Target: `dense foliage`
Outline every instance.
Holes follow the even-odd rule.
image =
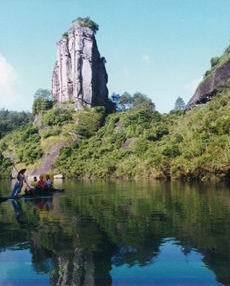
[[[7,158],[3,155],[1,151],[0,152],[0,179],[10,177],[11,170],[12,166],[12,164],[9,158]]]
[[[40,113],[48,110],[52,108],[53,104],[53,99],[52,99],[50,91],[45,89],[39,89],[35,92],[34,99],[34,100],[32,108],[33,114],[36,115]]]
[[[155,109],[155,105],[149,97],[139,92],[137,92],[132,95],[127,92],[125,92],[121,95],[117,94],[118,93],[113,93],[111,97],[113,99],[112,100],[116,106],[116,110],[119,111],[124,111],[130,109],[136,109],[141,108],[148,109],[152,111],[156,110]]]
[[[78,17],[77,19],[72,22],[77,22],[80,26],[85,27],[87,27],[91,29],[95,32],[97,32],[99,29],[99,25],[92,20],[91,19],[90,17],[84,17],[86,18]]]
[[[79,113],[78,116],[77,126],[76,126],[75,130],[77,133],[79,135],[83,137],[88,138],[95,134],[98,129],[103,125],[105,118],[106,112],[105,114],[105,109],[102,107],[97,107],[97,108],[85,110],[85,111]]]
[[[5,152],[10,155],[14,155],[17,162],[20,163],[30,164],[34,162],[41,157],[43,153],[42,149],[40,145],[40,137],[38,129],[31,124],[29,124],[9,134],[3,138],[0,142],[0,152]]]
[[[61,154],[57,160],[54,172],[60,172],[69,177],[97,179],[117,178],[122,179],[150,179],[154,178],[175,179],[196,179],[205,180],[212,177],[225,178],[229,177],[230,155],[230,118],[229,114],[230,102],[230,89],[226,87],[212,101],[186,112],[178,110],[163,115],[154,110],[152,104],[141,94],[131,95],[132,105],[127,110],[111,114],[106,117],[105,109],[100,107],[86,109],[82,111],[76,111],[69,105],[57,106],[39,113],[34,124],[29,124],[5,136],[0,142],[0,151],[13,156],[17,163],[21,163],[25,166],[36,164],[41,157],[47,155],[59,146],[68,146],[61,150]],[[126,99],[131,97],[126,95]]]
[[[174,110],[176,111],[180,110],[178,111],[183,111],[185,109],[186,105],[182,97],[178,97],[175,102]]]
[[[53,148],[60,148],[57,146],[62,145],[79,144],[81,141],[94,135],[97,131],[104,123],[105,117],[106,115],[105,108],[99,107],[86,109],[80,112],[76,112],[69,104],[61,107],[56,106],[49,110],[45,111],[38,116],[34,124],[29,124],[5,136],[0,142],[0,152],[3,152],[7,157],[12,157],[14,162],[21,165],[19,167],[34,168],[35,164],[37,168],[41,162],[42,163],[41,157],[47,156]],[[10,164],[6,171],[7,172],[2,172],[2,177],[8,177],[11,170]],[[6,161],[1,161],[0,172],[9,163]]]
[[[206,179],[214,175],[221,178],[229,176],[230,149],[230,118],[229,114],[230,102],[230,91],[228,90],[219,95],[213,100],[204,106],[200,106],[184,114],[180,113],[161,114],[157,112],[153,112],[147,109],[133,109],[123,112],[110,115],[107,117],[105,125],[93,136],[87,140],[83,140],[81,143],[63,150],[57,162],[57,167],[58,171],[63,173],[67,176],[73,177],[90,178],[126,178],[124,179],[139,178],[145,179],[154,178]]]
[[[58,107],[54,107],[54,108],[45,113],[43,117],[43,124],[49,126],[60,126],[73,120],[72,116],[73,110],[69,109],[62,108]]]
[[[10,111],[3,109],[4,110],[0,110],[0,139],[8,133],[28,123],[32,120],[32,114],[28,112],[22,112]]]

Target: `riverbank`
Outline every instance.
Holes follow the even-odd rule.
[[[5,136],[0,142],[0,151],[9,156],[13,157],[19,168],[26,167],[30,173],[44,169],[45,163],[54,150],[58,146],[64,147],[52,157],[52,162],[45,171],[54,174],[62,174],[67,178],[72,178],[92,180],[133,180],[137,181],[158,179],[169,180],[196,180],[200,181],[213,180],[228,180],[230,176],[230,89],[225,89],[211,101],[203,105],[198,106],[187,112],[171,112],[167,114],[162,114],[144,108],[132,109],[122,112],[106,115],[102,108],[87,109],[78,113],[67,106],[52,109],[43,113],[39,120]],[[12,171],[9,162],[5,157],[0,164],[0,173],[6,177]]]

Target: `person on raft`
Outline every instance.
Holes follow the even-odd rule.
[[[49,175],[46,175],[45,186],[45,190],[51,190],[53,188],[53,184],[51,179]]]
[[[41,175],[39,176],[39,180],[36,185],[36,189],[43,191],[52,190],[53,184],[51,179],[49,175],[46,175],[45,179],[44,181],[44,177],[45,176]]]
[[[43,175],[41,175],[40,174],[39,179],[38,181],[36,176],[35,178],[34,176],[33,181],[31,184],[32,188],[31,186],[30,188],[25,190],[25,193],[28,195],[35,196],[41,194],[46,191],[52,191],[53,189],[53,184],[51,179],[49,175],[46,175],[45,180]]]
[[[39,180],[36,185],[36,188],[40,190],[44,190],[45,186],[45,182],[46,183],[44,179],[44,177],[45,176],[41,175],[39,176]]]
[[[33,178],[33,182],[31,184],[32,187],[35,188],[37,184],[37,177],[35,175]]]
[[[23,169],[19,171],[17,176],[15,184],[13,189],[12,194],[11,196],[13,197],[17,197],[17,195],[21,192],[24,182],[26,183],[25,176],[26,169]]]

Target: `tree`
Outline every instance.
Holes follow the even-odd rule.
[[[53,107],[53,103],[54,103],[52,98],[51,95],[50,91],[46,89],[39,89],[35,92],[33,106],[32,105],[33,114],[35,115],[39,113],[50,109]]]
[[[8,133],[28,123],[32,120],[32,114],[28,112],[22,112],[10,111],[3,109],[1,110],[0,111],[0,139]]]
[[[119,111],[123,111],[134,108],[136,109],[140,108],[145,109],[147,109],[151,111],[155,111],[155,105],[150,98],[149,98],[145,95],[139,92],[136,92],[133,96],[129,93],[128,92],[124,92],[121,96],[119,94],[115,93],[114,92],[111,96],[111,98],[113,102],[116,106],[116,110]]]
[[[185,103],[182,97],[178,97],[175,102],[175,105],[174,110],[177,110],[175,111],[180,110],[184,110],[186,105],[185,104]]]
[[[117,93],[113,92],[111,96],[111,100],[114,106],[114,109],[117,111],[122,111],[121,107],[120,106],[120,97],[121,97],[119,93]]]
[[[120,97],[120,103],[119,103],[121,107],[122,112],[123,111],[132,107],[133,99],[131,95],[127,92],[124,92]]]
[[[149,98],[145,95],[139,92],[136,92],[133,96],[133,108],[140,108],[147,109],[153,111],[155,111],[155,105],[150,98]]]

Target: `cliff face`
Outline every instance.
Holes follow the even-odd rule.
[[[192,98],[191,98],[186,107],[186,109],[190,109],[199,104],[208,102],[216,94],[217,90],[225,86],[230,79],[230,61],[229,61],[221,65],[214,70],[208,77],[201,82]]]
[[[108,99],[108,94],[107,83],[108,79],[105,67],[105,59],[100,56],[95,37],[95,31],[89,27],[80,25],[76,20],[68,31],[57,44],[57,60],[54,69],[52,79],[52,95],[55,100],[60,103],[68,101],[72,101],[76,103],[76,108],[80,109],[84,106],[106,106]]]

